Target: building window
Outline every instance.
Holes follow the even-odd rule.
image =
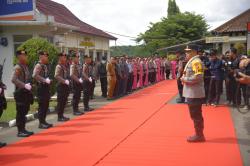
[[[34,36],[30,35],[13,35],[14,47],[14,53],[16,51],[18,47],[26,41],[32,38]]]

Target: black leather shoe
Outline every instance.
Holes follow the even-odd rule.
[[[76,116],[79,116],[85,114],[79,111],[75,111],[73,114]]]
[[[31,135],[25,132],[18,132],[17,137],[29,137]]]
[[[5,143],[0,142],[0,148],[4,147],[8,144]]]
[[[84,109],[85,112],[89,112],[94,110],[95,109],[88,107],[90,108]]]
[[[53,128],[53,124],[52,124],[45,122],[44,124],[48,125],[50,129],[52,126]]]
[[[70,118],[62,117],[58,118],[58,121],[61,122],[65,122],[70,120]]]
[[[50,128],[50,126],[44,123],[40,123],[39,126],[40,129],[46,129]]]
[[[204,136],[195,135],[190,137],[187,139],[187,142],[192,143],[205,142],[206,140]]]
[[[26,133],[30,135],[33,135],[35,133],[31,131],[24,130],[24,133]]]

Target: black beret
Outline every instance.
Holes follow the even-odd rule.
[[[194,44],[191,44],[187,45],[187,46],[185,50],[186,51],[194,50],[197,51],[201,50],[201,46],[199,45]]]
[[[48,57],[48,53],[45,51],[39,51],[38,55],[39,53],[39,57],[41,55],[47,55]]]
[[[19,50],[16,52],[16,56],[22,55],[23,54],[27,55],[27,52],[23,50]]]
[[[59,53],[58,55],[59,57],[66,56],[67,58],[67,54],[65,53]]]

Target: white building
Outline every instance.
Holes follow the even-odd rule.
[[[0,64],[5,58],[6,61],[3,73],[3,82],[7,85],[8,89],[7,88],[6,96],[13,96],[14,87],[11,81],[11,75],[13,68],[13,58],[15,54],[17,47],[27,40],[34,37],[40,37],[45,38],[52,43],[53,43],[61,50],[67,51],[72,50],[78,50],[82,56],[83,55],[89,54],[95,59],[99,59],[103,56],[107,56],[109,58],[110,54],[110,50],[109,45],[110,40],[116,40],[116,38],[104,32],[103,31],[83,22],[74,15],[64,6],[60,4],[50,0],[37,0],[33,1],[34,5],[34,14],[32,20],[16,20],[12,18],[8,20],[0,18],[0,38],[4,39],[8,41],[8,45],[6,46],[0,45]]]
[[[245,45],[246,49],[247,47],[247,23],[250,22],[250,9],[249,9],[244,12],[228,21],[215,29],[211,32],[215,35],[212,37],[207,37],[206,39],[206,43],[211,43],[215,44],[217,49],[219,49],[220,52],[224,54],[227,51],[237,43],[241,43]]]

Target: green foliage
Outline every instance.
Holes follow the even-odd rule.
[[[175,54],[170,54],[167,56],[169,61],[173,61],[178,59],[177,58]]]
[[[250,56],[250,48],[247,52],[247,55]]]
[[[28,55],[29,67],[30,71],[32,71],[34,67],[34,66],[38,61],[38,52],[40,51],[44,51],[48,52],[49,56],[49,60],[50,64],[49,63],[50,72],[49,74],[51,79],[52,79],[54,75],[54,71],[57,63],[57,59],[58,49],[52,44],[45,39],[41,38],[32,38],[23,43],[22,45],[18,47],[18,50],[24,50],[26,51]],[[51,90],[53,96],[56,90],[55,81],[53,81],[52,83]],[[16,58],[15,61],[13,62],[16,62]]]
[[[156,50],[160,48],[182,43],[202,38],[207,34],[208,26],[203,16],[188,12],[184,12],[186,13],[181,13],[169,16],[168,18],[162,18],[160,22],[154,23],[150,23],[149,29],[144,33],[140,34],[137,39],[137,43],[143,41],[150,52],[154,52]]]
[[[120,56],[124,55],[133,56],[142,56],[144,57],[152,55],[152,53],[148,51],[146,47],[143,45],[139,45],[141,46],[115,46],[111,47],[111,56]]]
[[[180,13],[179,7],[177,5],[175,0],[169,0],[168,3],[168,17],[175,15]]]
[[[237,43],[233,46],[237,49],[237,53],[240,55],[246,54],[246,48],[244,44],[242,43]]]

